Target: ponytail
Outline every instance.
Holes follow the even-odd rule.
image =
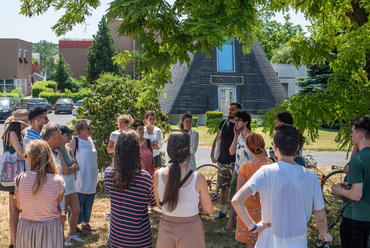
[[[176,209],[178,201],[180,185],[181,181],[181,172],[179,162],[175,159],[172,164],[169,168],[168,181],[166,186],[164,195],[163,200],[161,203],[161,205],[167,204],[166,207],[169,212],[171,212]]]

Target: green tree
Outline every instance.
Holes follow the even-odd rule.
[[[299,94],[306,94],[310,95],[315,94],[319,92],[325,92],[327,87],[327,84],[331,77],[333,72],[326,63],[322,66],[314,65],[310,67],[308,71],[307,72],[308,78],[296,78],[296,83],[300,88]]]
[[[87,62],[86,77],[87,81],[91,83],[98,79],[100,74],[104,72],[111,72],[115,74],[119,74],[121,70],[118,64],[114,62],[113,57],[119,53],[118,49],[115,47],[113,37],[110,32],[110,28],[107,23],[106,19],[107,18],[103,16],[100,22],[97,34],[93,35],[94,39],[93,44],[89,48],[87,55]]]
[[[271,111],[286,109],[290,110],[302,131],[309,131],[309,137],[314,137],[321,125],[321,119],[330,124],[338,119],[342,124],[347,123],[356,116],[368,114],[370,99],[370,25],[369,21],[370,1],[360,0],[284,0],[268,0],[251,1],[247,0],[231,1],[176,0],[172,6],[164,0],[147,1],[137,0],[119,0],[111,2],[108,11],[108,19],[123,20],[118,29],[119,35],[126,35],[136,39],[137,45],[143,47],[136,59],[138,72],[164,71],[177,61],[190,63],[190,54],[195,55],[201,50],[211,56],[211,50],[214,45],[220,49],[225,38],[235,38],[240,42],[245,43],[244,52],[248,52],[254,43],[257,31],[261,28],[261,22],[258,18],[260,9],[265,9],[269,11],[287,11],[291,9],[302,12],[306,18],[312,23],[308,28],[310,32],[310,38],[301,34],[287,43],[293,48],[292,55],[295,65],[321,65],[327,62],[330,68],[334,71],[332,80],[328,83],[326,92],[309,95],[297,95]],[[66,12],[54,27],[57,34],[62,34],[71,29],[72,25],[83,22],[85,16],[91,15],[91,10],[99,5],[99,0],[74,1],[70,0],[61,2],[56,0],[22,0],[21,13],[30,16],[43,13],[51,6],[58,10],[64,8]],[[343,127],[338,134],[337,138],[345,145],[349,143],[348,125]],[[265,119],[266,123],[272,118],[268,115]],[[332,53],[335,49],[337,56]],[[157,43],[159,36],[161,41]]]
[[[146,87],[146,81],[151,80],[159,80],[156,75],[151,75],[151,78],[145,77],[138,81],[134,81],[128,78],[120,77],[110,73],[106,74],[102,74],[95,84],[91,87],[92,91],[92,95],[84,100],[84,106],[78,109],[79,112],[77,118],[87,118],[92,121],[93,130],[92,135],[98,154],[98,165],[100,170],[104,170],[111,162],[111,154],[107,154],[107,147],[111,132],[117,129],[116,119],[119,114],[129,114],[135,119],[137,118],[143,120],[146,111],[151,110],[156,113],[156,125],[166,134],[169,130],[168,117],[161,111],[159,102],[160,90],[150,87]],[[138,101],[138,99],[145,99],[144,101]],[[140,94],[146,97],[140,98]]]
[[[270,61],[273,56],[279,53],[284,55],[288,55],[286,53],[287,49],[285,45],[290,39],[298,36],[298,34],[303,34],[303,28],[299,25],[295,25],[290,21],[290,17],[288,14],[285,18],[285,23],[283,24],[271,18],[275,16],[273,12],[265,11],[260,11],[260,18],[262,23],[262,27],[258,31],[256,37],[263,49],[267,56]],[[284,57],[283,61],[288,61]],[[285,65],[289,63],[284,62]],[[283,55],[277,55],[281,57]]]
[[[40,55],[40,70],[41,72],[45,72],[52,68],[54,65],[54,61],[53,56],[57,54],[59,52],[55,44],[52,43],[45,40],[42,40],[36,44],[35,49],[36,50],[32,52],[39,53]]]
[[[274,54],[270,61],[271,63],[282,64],[292,64],[293,62],[291,54],[292,50],[291,48],[284,44],[283,44],[276,50],[275,50]]]
[[[68,83],[68,81],[71,77],[72,72],[62,55],[63,54],[59,54],[59,58],[57,63],[55,67],[55,70],[51,73],[51,77],[54,81],[58,83],[58,89],[64,92],[67,87],[66,86]]]

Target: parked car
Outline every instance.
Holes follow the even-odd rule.
[[[2,120],[6,120],[9,116],[13,115],[13,113],[16,109],[16,107],[14,101],[11,97],[0,97],[0,119]]]
[[[77,110],[79,106],[83,106],[83,100],[78,100],[75,104],[72,109],[72,115],[75,116],[77,115]]]
[[[72,99],[68,98],[59,98],[55,104],[54,110],[55,114],[59,114],[61,112],[67,112],[72,114],[72,110],[74,103]]]
[[[49,114],[52,110],[52,105],[44,98],[31,98],[27,105],[27,110],[28,110],[33,107],[39,107],[47,109]]]

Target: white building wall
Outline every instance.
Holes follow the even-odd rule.
[[[290,64],[271,64],[274,70],[277,74],[281,83],[282,83],[286,90],[289,98],[293,95],[298,92],[300,88],[295,83],[295,78],[299,77],[303,77],[307,78],[308,77],[306,73],[308,70],[306,66],[301,66],[297,69],[294,65]]]

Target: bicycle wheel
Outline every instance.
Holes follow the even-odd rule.
[[[336,195],[332,192],[331,187],[336,184],[344,182],[344,179],[346,175],[341,169],[339,170],[335,170],[327,174],[323,179],[321,183],[321,187],[323,194],[324,200],[329,204],[335,206],[342,207],[344,204],[343,200],[341,195]]]
[[[217,199],[221,196],[215,196],[217,183],[217,173],[218,169],[216,165],[212,164],[205,164],[198,167],[197,170],[199,173],[203,174],[206,179],[210,194],[212,196],[212,201]]]

